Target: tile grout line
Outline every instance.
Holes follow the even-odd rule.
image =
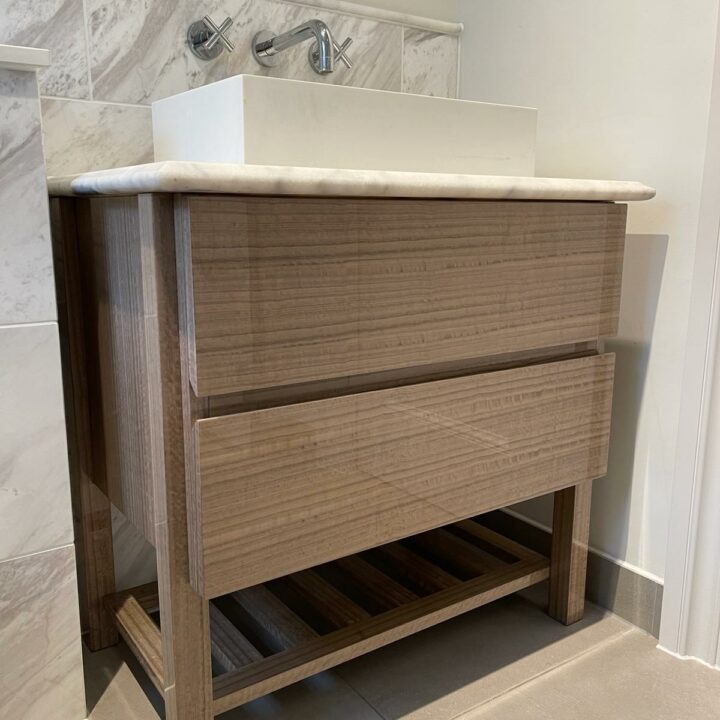
[[[400,54],[400,92],[405,92],[405,52],[406,38],[407,28],[404,26],[402,26],[401,31]]]
[[[373,711],[379,720],[392,720],[391,718],[387,718],[376,706],[357,689],[338,671],[338,666],[325,671],[330,673],[339,680],[356,696]]]
[[[0,561],[0,565],[1,565],[22,560],[26,560],[37,556],[64,550],[75,547],[74,541],[56,547],[48,548],[1,560]]]
[[[636,632],[637,628],[629,627],[617,635],[606,639],[550,668],[536,674],[483,701],[476,705],[463,711],[448,720],[472,720],[468,713],[474,713],[488,706],[499,703],[506,699],[512,694],[543,679],[564,669],[575,662],[588,657]]]
[[[87,10],[87,0],[82,0],[83,24],[83,28],[85,40],[85,53],[87,68],[87,75],[89,99],[92,103],[94,99],[94,91],[92,77],[91,66],[90,37]]]

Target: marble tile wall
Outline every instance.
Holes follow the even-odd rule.
[[[1,70],[0,75],[0,204],[3,220],[0,224],[0,325],[25,322],[54,320],[56,316],[52,261],[40,124],[40,110],[34,73],[8,70]]]
[[[406,27],[398,23],[348,13],[348,3],[340,4],[345,13],[277,0],[167,0],[5,0],[0,5],[0,42],[48,47],[53,54],[53,65],[40,76],[48,173],[63,174],[152,161],[152,142],[149,105],[154,100],[239,73],[265,74],[279,77],[449,97],[456,97],[459,38]],[[260,68],[249,51],[252,36],[262,28],[282,32],[312,16],[326,21],[338,39],[354,38],[350,53],[355,63],[351,71],[342,66],[330,76],[319,76],[307,65],[307,44],[284,53],[277,68]],[[235,23],[229,32],[237,50],[208,63],[197,59],[188,50],[184,41],[188,25],[206,12],[218,20],[230,15]]]
[[[86,717],[78,610],[74,546],[40,553],[0,563],[0,705],[2,720],[80,720]]]
[[[45,323],[0,327],[0,468],[0,563],[6,560],[72,544],[73,536],[61,373],[57,323]]]
[[[41,133],[39,92],[35,72],[0,69],[0,282],[0,649],[0,716],[5,720],[79,720],[85,717],[75,561],[61,373],[46,182]],[[6,3],[0,3],[0,28],[8,10]]]

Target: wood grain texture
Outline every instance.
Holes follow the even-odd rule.
[[[316,572],[312,570],[306,570],[293,574],[290,578],[291,583],[296,589],[300,596],[334,627],[339,628],[370,618],[369,613],[355,603],[330,583],[325,580]]]
[[[555,492],[554,506],[549,604],[548,614],[568,626],[582,619],[584,610],[591,500],[592,492],[592,480]]]
[[[104,474],[104,468],[99,465],[105,459],[93,457],[93,428],[86,349],[86,306],[81,278],[75,205],[72,200],[55,198],[50,203],[59,329],[64,389],[72,504],[75,531],[81,618],[87,644],[93,652],[117,643],[117,629],[111,612],[103,600],[115,592],[113,546],[110,501],[92,480],[99,474]]]
[[[427,592],[434,592],[451,587],[459,582],[459,579],[441,567],[427,560],[399,543],[391,543],[369,551],[372,556],[379,556],[394,569],[394,574],[405,578],[410,584],[418,587]]]
[[[417,597],[413,592],[391,577],[376,568],[371,564],[358,555],[353,555],[337,560],[334,564],[345,575],[360,586],[374,604],[385,610],[391,609],[413,600]]]
[[[152,484],[155,513],[155,528],[164,674],[164,694],[166,717],[170,720],[208,720],[212,719],[211,652],[208,603],[194,591],[189,581],[188,536],[186,505],[186,434],[194,421],[193,406],[179,332],[173,197],[140,195],[138,199],[140,247],[146,255],[156,311],[149,319],[150,337],[155,339],[149,351],[156,359],[158,418],[162,421],[147,443],[153,461]]]
[[[521,560],[532,560],[540,558],[541,554],[522,545],[472,520],[465,520],[457,523],[453,526],[455,530],[470,537],[501,550],[511,556]]]
[[[616,334],[627,207],[608,203],[489,202],[188,196],[183,201],[185,235],[181,239],[191,284],[187,297],[191,376],[197,394],[203,396],[306,382],[572,343]]]
[[[196,587],[212,597],[526,499],[606,474],[614,356],[604,355],[472,376],[203,420],[196,423],[197,450],[196,505],[189,508],[199,530]]]
[[[596,341],[549,347],[520,352],[434,364],[429,366],[393,369],[371,374],[328,379],[289,386],[282,386],[208,397],[204,399],[206,404],[206,417],[221,416],[303,402],[307,402],[358,393],[392,388],[532,365],[591,356],[598,354],[597,339]]]
[[[116,623],[121,635],[146,672],[153,683],[160,693],[164,693],[165,687],[162,656],[162,644],[160,631],[132,592],[127,592],[116,596],[111,599],[111,606],[113,610]]]
[[[250,615],[257,624],[259,631],[270,648],[275,652],[288,649],[305,643],[314,640],[317,636],[316,632],[294,613],[268,589],[263,584],[232,593],[232,598],[237,603]]]
[[[239,671],[218,677],[214,682],[214,710],[218,714],[320,672],[522,589],[543,581],[549,574],[547,559],[514,564],[492,574],[480,577],[408,603],[361,623],[355,624],[304,644],[295,649],[272,656]]]
[[[262,659],[262,655],[252,644],[216,606],[211,603],[209,609],[211,632],[211,640],[212,656],[221,666],[225,672],[230,672]]]
[[[442,528],[437,530],[412,537],[409,541],[412,546],[437,559],[442,566],[447,568],[456,575],[464,579],[486,573],[493,569],[504,565],[503,561],[479,549],[466,540]]]
[[[154,544],[154,502],[152,489],[153,459],[151,436],[161,416],[157,413],[159,385],[152,373],[159,370],[157,359],[152,353],[158,341],[148,333],[148,320],[155,312],[152,268],[146,267],[151,258],[139,240],[138,198],[100,198],[78,201],[80,216],[80,250],[86,306],[91,326],[87,346],[89,361],[93,366],[89,373],[90,401],[100,416],[93,433],[104,457],[105,477],[97,480],[111,500],[150,543]]]

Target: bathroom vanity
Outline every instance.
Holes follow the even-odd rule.
[[[652,189],[633,183],[167,162],[55,180],[51,187],[84,603],[83,613],[91,650],[113,644],[119,630],[166,701],[168,718],[205,719],[364,653],[549,578],[549,613],[562,623],[573,623],[582,617],[592,481],[606,473],[615,357],[599,350],[598,341],[617,333],[627,201],[650,199]],[[550,492],[555,498],[552,556],[547,558],[483,526],[483,513]],[[158,583],[115,593],[109,503],[114,503],[157,550]]]

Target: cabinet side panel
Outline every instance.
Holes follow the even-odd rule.
[[[100,481],[111,500],[150,542],[154,545],[154,505],[152,491],[152,424],[159,422],[156,410],[159,404],[153,397],[160,391],[152,372],[157,341],[152,321],[156,314],[152,285],[148,284],[147,249],[143,247],[139,231],[138,201],[137,197],[91,198],[80,203],[79,242],[84,286],[87,290],[89,379],[95,419],[102,427],[95,429],[102,438],[100,452],[104,453],[105,479]]]

